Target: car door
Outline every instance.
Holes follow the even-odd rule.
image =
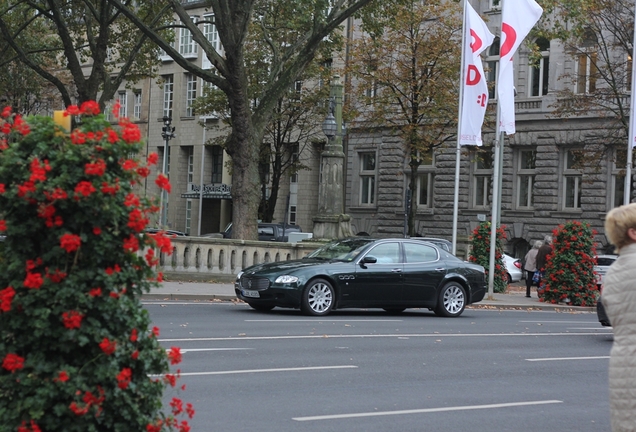
[[[350,298],[351,302],[361,307],[369,306],[382,307],[400,303],[402,288],[402,273],[403,263],[399,242],[383,242],[373,247],[359,259],[353,284],[355,288]]]
[[[405,260],[403,268],[403,297],[405,305],[429,305],[433,306],[437,303],[438,288],[447,272],[445,262],[441,260],[438,252],[433,246],[417,242],[403,242]]]

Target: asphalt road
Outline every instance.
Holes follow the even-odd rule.
[[[192,431],[322,431],[516,431],[610,431],[607,372],[612,339],[611,329],[601,327],[593,313],[563,313],[467,309],[459,319],[440,318],[425,310],[412,310],[395,316],[379,311],[354,310],[338,311],[324,318],[305,317],[297,311],[275,309],[269,313],[255,312],[243,303],[215,302],[143,301],[155,324],[161,328],[160,340],[165,347],[178,346],[184,351],[180,384],[188,385],[185,391],[170,390],[165,393],[166,402],[176,395],[193,404],[197,414],[191,422]]]

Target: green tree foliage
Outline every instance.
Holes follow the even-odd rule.
[[[0,5],[0,47],[13,58],[17,59],[55,87],[61,96],[65,107],[76,101],[98,100],[102,106],[113,97],[123,82],[133,83],[144,77],[151,76],[158,61],[158,48],[143,35],[139,35],[135,27],[114,7],[104,0],[7,0]],[[133,3],[139,20],[160,27],[172,16],[159,2],[147,1],[126,1],[127,5]],[[170,38],[171,32],[162,30]]]
[[[596,278],[594,274],[595,257],[596,253],[594,243],[595,232],[587,222],[569,221],[554,230],[553,235],[553,252],[547,256],[545,273],[542,280],[542,286],[537,290],[541,301],[554,304],[561,302],[576,306],[592,306],[596,304],[597,295]]]
[[[540,0],[545,10],[543,17],[534,32],[535,36],[558,42],[570,58],[565,65],[565,72],[559,77],[562,89],[557,92],[552,115],[557,118],[587,116],[591,113],[603,122],[603,133],[586,138],[585,157],[579,158],[579,165],[599,169],[598,160],[612,154],[615,147],[622,148],[627,144],[629,129],[631,82],[634,22],[634,2],[630,0]],[[618,155],[618,165],[625,165],[625,153]],[[535,42],[534,47],[535,59],[541,55]]]
[[[150,173],[148,165],[156,162],[156,154],[143,161],[131,156],[138,153],[142,147],[139,129],[124,118],[114,127],[100,114],[97,102],[87,102],[80,107],[70,106],[67,113],[76,115],[78,126],[70,135],[55,124],[50,117],[29,117],[11,116],[8,110],[2,111],[0,150],[0,231],[7,236],[2,245],[4,257],[0,262],[0,423],[2,430],[55,431],[175,431],[188,420],[177,420],[177,415],[193,414],[192,406],[173,401],[173,412],[166,416],[162,412],[162,394],[167,383],[174,386],[176,379],[168,367],[179,362],[181,355],[178,348],[172,348],[167,355],[157,340],[158,329],[152,329],[149,314],[140,304],[140,296],[161,279],[154,271],[158,252],[171,253],[170,239],[163,234],[144,234],[149,214],[158,210],[153,202],[134,193],[133,186]],[[167,179],[159,177],[159,185],[169,189]]]
[[[481,222],[479,226],[475,228],[470,238],[471,246],[469,261],[480,265],[484,267],[486,271],[486,279],[489,280],[490,251],[491,241],[491,222]],[[495,255],[495,270],[493,286],[494,292],[501,293],[505,292],[508,283],[505,264],[503,260],[503,248],[502,243],[506,237],[504,227],[500,226],[497,230],[496,234]]]
[[[394,128],[404,141],[405,158],[409,169],[409,186],[411,206],[408,219],[408,235],[416,235],[414,223],[417,210],[418,168],[423,163],[433,163],[431,156],[434,148],[455,137],[457,124],[459,71],[461,59],[462,12],[460,3],[434,0],[423,2],[398,2],[379,16],[367,17],[362,28],[367,31],[354,41],[350,53],[349,71],[353,81],[352,110],[357,114],[356,123]]]
[[[158,33],[158,29],[139,20],[134,12],[120,0],[107,0],[111,4],[116,5],[145,35],[163,49],[178,65],[216,87],[226,95],[229,107],[231,130],[223,147],[232,158],[233,238],[257,239],[257,216],[261,195],[259,165],[262,156],[261,147],[267,126],[271,123],[277,104],[322,49],[328,51],[333,35],[344,21],[358,12],[373,0],[205,0],[198,3],[214,15],[210,18],[194,21],[180,0],[169,0],[164,2],[178,18],[177,26],[187,28],[212,65],[212,69],[203,69],[182,56],[167,40]],[[250,72],[246,44],[253,24],[260,27],[268,70],[261,73],[260,90],[257,94],[250,91]],[[210,24],[215,25],[220,44],[216,45],[207,39],[202,30]]]

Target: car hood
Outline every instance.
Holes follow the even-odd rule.
[[[296,271],[312,267],[315,267],[327,264],[333,265],[342,264],[352,264],[341,261],[335,260],[318,259],[310,258],[296,260],[273,262],[259,264],[246,268],[243,272],[243,276],[252,276],[250,275],[264,276],[286,274],[290,274]]]

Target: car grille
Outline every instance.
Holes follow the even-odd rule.
[[[248,290],[265,290],[269,288],[270,283],[269,279],[265,278],[254,278],[242,276],[240,280],[240,288]]]

